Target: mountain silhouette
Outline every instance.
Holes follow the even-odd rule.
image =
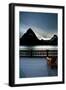
[[[52,45],[57,45],[58,43],[58,39],[57,35],[55,35],[50,39],[50,43],[54,44]]]
[[[25,34],[24,32],[24,34],[20,39],[20,45],[32,46],[33,45],[57,45],[57,41],[58,41],[57,35],[55,35],[49,40],[42,40],[44,39],[40,40],[39,40],[37,36],[35,34],[31,28],[29,28]]]

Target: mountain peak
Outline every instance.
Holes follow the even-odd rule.
[[[58,39],[57,35],[55,35],[51,38],[54,39]]]
[[[30,28],[26,31],[32,31],[32,29]]]
[[[57,37],[56,33],[55,35],[54,33],[54,37]]]
[[[32,29],[30,27],[27,31],[27,33],[34,33]]]
[[[31,28],[29,28],[26,33],[24,33],[22,37],[20,39],[20,45],[57,45],[58,39],[57,35],[55,35],[49,40],[39,40],[37,36],[35,34]]]
[[[29,28],[25,34],[20,38],[20,45],[32,45],[36,44],[37,41],[39,41],[37,37],[31,28]]]

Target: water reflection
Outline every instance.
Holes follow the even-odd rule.
[[[52,46],[46,45],[48,46],[21,46],[20,45],[19,50],[57,50],[59,48],[56,46]]]
[[[19,63],[20,63],[19,67],[20,65],[19,70],[20,71],[19,74],[20,78],[36,77],[40,77],[53,76],[57,76],[57,68],[51,68],[48,64],[47,56],[48,58],[50,56],[49,60],[50,58],[51,60],[51,56],[55,56],[56,57],[58,53],[57,54],[58,50],[58,47],[56,46],[27,46],[29,47],[25,46],[21,46],[19,47],[20,53],[20,60]],[[49,65],[54,65],[55,63],[51,64]],[[35,57],[35,56],[40,56],[36,58]],[[27,56],[26,58],[24,57]]]
[[[53,68],[52,70],[52,68],[48,66],[48,63],[46,58],[20,58],[20,69],[19,67],[20,71],[20,78],[24,78],[33,77],[40,77],[53,76],[57,76],[57,68]]]

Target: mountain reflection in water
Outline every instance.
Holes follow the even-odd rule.
[[[34,58],[30,57],[25,57],[27,58],[23,57],[20,57],[20,59],[19,64],[20,62],[19,69],[20,72],[19,73],[20,78],[24,78],[33,77],[40,77],[53,76],[57,76],[58,73],[57,70],[58,72],[57,68],[51,68],[48,64],[48,59],[47,61],[46,57],[36,57],[38,58],[32,57]],[[28,50],[26,51],[31,50],[35,50],[33,51],[38,50],[40,51],[41,50],[50,50],[48,51],[53,50],[58,50],[57,46],[35,46],[31,47],[33,46],[28,47],[26,46],[21,46],[23,47],[20,46],[19,50],[21,51],[24,50]]]
[[[20,76],[19,74],[20,78],[36,77],[40,77],[53,76],[57,76],[57,68],[55,68],[53,69],[48,66],[48,62],[47,62],[46,58],[24,58],[20,57],[20,67],[19,68],[20,72]]]

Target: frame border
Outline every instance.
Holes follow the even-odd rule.
[[[64,56],[65,58],[64,51],[64,40],[65,42],[64,38],[65,34],[64,36],[64,25],[65,27],[64,23],[64,19],[65,15],[64,17],[65,12],[64,14],[65,8],[64,6],[59,6],[49,5],[45,5],[31,4],[26,4],[14,3],[10,3],[9,6],[9,86],[15,87],[16,86],[27,86],[40,85],[44,85],[57,84],[63,84],[64,82],[65,75],[64,72],[65,71],[64,68],[65,64],[64,66]],[[54,82],[48,82],[44,83],[46,82],[38,83],[34,83],[20,84],[16,84],[14,83],[15,79],[15,61],[14,63],[15,57],[15,28],[14,24],[15,20],[15,6],[21,6],[34,7],[43,8],[41,7],[46,8],[53,8],[62,9],[62,15],[63,13],[62,20],[62,31],[63,29],[62,34],[62,56],[63,54],[62,59],[63,59],[62,66],[62,81]]]

